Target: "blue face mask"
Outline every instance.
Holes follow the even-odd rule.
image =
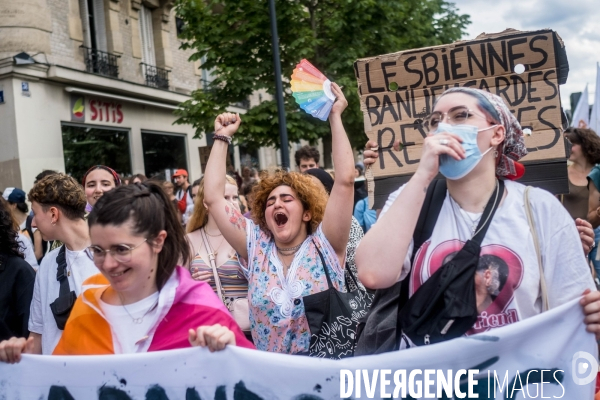
[[[448,132],[456,135],[462,138],[462,145],[466,153],[466,158],[461,160],[456,160],[448,155],[440,155],[440,173],[450,180],[457,180],[462,178],[472,171],[486,154],[493,148],[491,147],[482,154],[477,143],[477,138],[478,132],[484,131],[493,128],[497,125],[478,130],[477,126],[463,124],[461,125],[452,125],[445,123],[439,123],[435,133]]]

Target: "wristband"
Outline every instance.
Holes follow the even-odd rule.
[[[232,138],[228,136],[222,135],[213,134],[213,139],[222,141],[227,143],[230,145],[232,141]]]

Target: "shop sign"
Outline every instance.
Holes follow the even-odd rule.
[[[106,122],[120,124],[124,121],[124,114],[122,110],[122,104],[115,102],[111,101],[107,101],[95,99],[90,99],[89,103],[90,113],[90,117],[91,121],[98,122]]]
[[[83,95],[71,94],[70,98],[71,112],[71,121],[78,122],[85,122],[85,98]]]

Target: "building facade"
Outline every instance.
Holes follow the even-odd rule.
[[[201,89],[209,74],[202,70],[200,64],[188,61],[192,51],[182,51],[177,33],[181,22],[175,16],[172,0],[7,0],[0,3],[0,188],[14,186],[28,190],[33,184],[35,176],[44,169],[64,171],[81,180],[83,172],[93,165],[106,164],[124,175],[141,173],[147,176],[161,175],[168,180],[172,169],[185,168],[190,172],[190,181],[200,177],[210,150],[211,138],[194,139],[195,130],[189,125],[173,125],[177,118],[173,113],[179,103],[189,99],[192,91]],[[275,149],[261,149],[257,152],[249,152],[234,146],[231,150],[231,164],[239,171],[242,164],[264,169],[280,164]],[[230,107],[230,111],[244,113],[244,105]],[[259,101],[259,96],[251,96],[250,102]]]

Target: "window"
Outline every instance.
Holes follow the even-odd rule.
[[[178,38],[182,34],[185,27],[185,23],[183,19],[178,17],[175,18],[176,31]]]
[[[80,6],[80,12],[82,17],[84,38],[84,46],[92,49],[107,52],[107,47],[106,30],[104,8],[104,4],[103,0],[79,0]]]
[[[146,85],[162,89],[168,90],[169,88],[168,70],[156,66],[156,60],[154,44],[152,17],[152,11],[144,5],[142,5],[139,11],[141,46],[142,44],[142,61],[141,66]]]
[[[155,56],[154,43],[152,19],[152,13],[150,9],[143,5],[142,5],[139,11],[139,21],[142,50],[142,63],[154,66],[156,65],[156,60]]]
[[[86,67],[87,72],[118,78],[118,65],[117,60],[119,56],[113,54],[107,53],[107,44],[105,23],[104,6],[103,0],[80,0],[80,11],[82,16],[84,40],[83,48]]]
[[[201,57],[201,79],[202,85],[204,90],[208,90],[210,89],[210,85],[214,79],[213,73],[215,69],[208,70],[203,67],[206,62],[206,56]]]
[[[165,170],[184,169],[188,170],[187,157],[186,135],[155,132],[142,131],[142,142],[144,157],[145,175],[149,177],[157,175],[165,175]]]
[[[62,130],[63,148],[66,172],[78,180],[82,178],[85,173],[91,166],[99,164],[109,166],[121,174],[131,174],[131,162],[129,136],[129,131],[125,129],[119,129],[62,123]]]

